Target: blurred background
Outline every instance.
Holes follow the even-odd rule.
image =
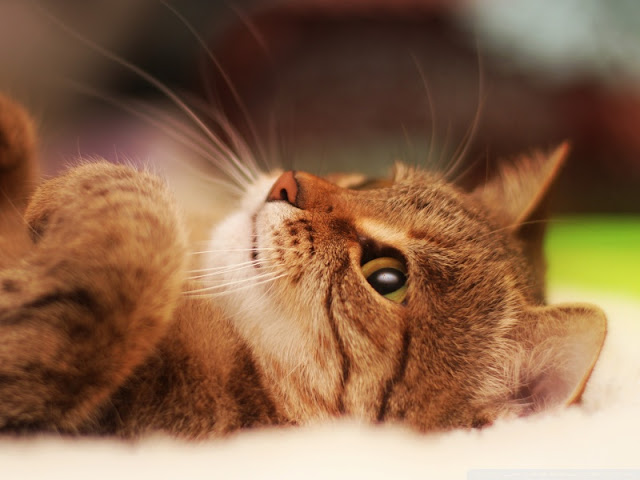
[[[572,144],[571,156],[550,197],[554,215],[547,242],[551,286],[569,284],[640,296],[640,104],[640,2],[632,0],[301,0],[183,0],[164,3],[158,0],[0,0],[0,88],[29,106],[39,125],[45,174],[52,174],[80,155],[154,163],[192,194],[191,203],[203,206],[201,193],[210,188],[187,168],[189,153],[161,129],[140,118],[140,100],[167,110],[169,102],[151,83],[108,56],[114,54],[154,76],[200,111],[220,111],[271,163],[325,173],[336,170],[363,170],[371,174],[385,174],[394,159],[446,169],[463,153],[457,176],[463,188],[473,186],[503,160],[536,148],[549,149],[567,138]]]

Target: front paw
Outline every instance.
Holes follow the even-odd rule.
[[[35,155],[36,147],[35,131],[30,117],[22,107],[10,99],[0,94],[0,206],[9,202],[20,209],[24,206],[28,197],[35,185],[37,170]]]

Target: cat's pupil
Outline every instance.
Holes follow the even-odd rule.
[[[285,201],[288,202],[289,202],[288,193],[286,189],[284,188],[283,187],[280,191],[280,198]]]
[[[392,267],[385,267],[377,270],[367,277],[367,281],[376,291],[382,295],[385,295],[394,292],[402,287],[406,282],[406,277],[404,273]]]

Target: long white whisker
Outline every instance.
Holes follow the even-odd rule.
[[[188,295],[199,294],[203,294],[203,292],[209,292],[231,285],[245,283],[246,285],[234,289],[221,292],[208,293],[206,296],[216,295],[216,293],[223,294],[221,293],[228,294],[243,290],[244,289],[253,287],[275,281],[275,280],[289,275],[287,272],[279,275],[270,274],[264,275],[270,277],[265,280],[261,280],[257,282],[251,281],[262,277],[260,276],[254,277],[251,279],[247,279],[240,281],[230,282],[227,284],[216,285],[211,287],[205,287],[189,291],[183,293]]]
[[[257,251],[255,252],[270,251],[295,251],[299,249],[291,247],[258,247],[256,248],[234,248],[224,249],[206,250],[191,252],[189,252],[193,255],[197,255],[213,253],[240,252],[250,252]]]
[[[255,265],[261,262],[258,260],[250,260],[252,261],[241,262],[237,264],[217,267],[204,268],[189,270],[188,273],[198,273],[225,270],[225,269],[237,267],[249,265]]]
[[[272,272],[265,272],[267,273],[260,274],[253,277],[230,281],[206,286],[192,291],[193,292],[197,292],[210,291],[223,288],[230,286],[241,284],[255,280],[261,280],[265,278],[270,278],[276,275]]]
[[[212,145],[204,136],[196,132],[174,119],[170,115],[148,106],[143,106],[148,110],[153,111],[153,116],[145,116],[148,120],[154,124],[162,126],[158,118],[163,120],[170,128],[164,128],[163,130],[168,133],[175,139],[195,152],[199,154],[206,160],[235,180],[243,189],[247,183],[246,179],[229,163],[231,159],[225,156],[225,152],[220,150],[216,145]],[[212,147],[217,153],[221,154],[222,158],[217,157],[206,150],[206,147]],[[173,130],[178,130],[181,135],[177,135]],[[255,177],[255,172],[250,173]]]
[[[248,169],[249,166],[255,178],[259,177],[260,170],[249,147],[229,121],[219,112],[210,112],[210,115],[232,143],[234,148],[238,153],[241,158],[245,158],[249,162]]]
[[[106,58],[122,66],[146,81],[157,89],[162,93],[198,127],[203,131],[203,132],[218,148],[226,153],[236,168],[245,175],[249,181],[256,180],[252,178],[250,173],[231,150],[225,145],[221,141],[204,123],[186,103],[165,84],[152,75],[123,58],[83,36],[65,24],[60,20],[41,6],[34,4],[35,7],[46,17],[63,31],[72,37],[84,44]]]
[[[195,29],[191,23],[178,11],[164,0],[160,0],[161,5],[162,4],[178,18],[178,19],[189,31],[202,48],[208,57],[221,75],[223,79],[230,91],[236,104],[244,117],[248,127],[255,142],[261,156],[265,158],[265,152],[258,135],[257,131],[246,106],[230,78],[202,37]],[[256,170],[259,170],[255,162],[251,154],[247,159],[252,163]]]
[[[200,175],[204,173],[208,182],[214,183],[230,190],[237,195],[242,195],[247,182],[234,168],[229,168],[228,162],[224,162],[202,146],[212,147],[215,151],[215,146],[211,144],[201,135],[157,110],[153,110],[150,106],[142,104],[137,105],[146,110],[151,110],[154,114],[146,114],[139,110],[132,107],[130,102],[121,101],[114,97],[82,84],[66,79],[65,83],[83,94],[97,98],[131,114],[136,116],[164,133],[187,148],[193,153],[200,156],[217,167],[228,177],[227,181],[214,177],[196,169],[186,162],[186,166]],[[185,137],[196,137],[197,144]],[[172,121],[176,123],[170,125],[164,124]],[[181,131],[176,133],[177,124]],[[217,153],[224,155],[219,149]],[[233,180],[236,184],[228,183]]]
[[[255,178],[259,178],[261,171],[256,162],[253,154],[250,148],[241,136],[226,117],[221,112],[213,111],[205,105],[200,106],[202,113],[212,120],[222,131],[234,150],[240,158],[246,159],[248,164],[247,168]],[[203,102],[201,100],[195,99],[190,102],[197,105]]]
[[[211,278],[217,276],[225,275],[225,274],[238,272],[243,270],[256,268],[256,264],[246,265],[239,267],[230,268],[226,270],[213,271],[192,276],[188,277],[189,280],[194,280],[198,279]],[[261,266],[260,270],[266,273],[272,270],[280,267],[280,265],[268,265],[266,266]]]

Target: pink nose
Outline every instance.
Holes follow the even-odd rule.
[[[273,185],[267,197],[266,201],[285,201],[292,205],[297,207],[298,185],[296,180],[294,171],[286,171],[279,177]]]

